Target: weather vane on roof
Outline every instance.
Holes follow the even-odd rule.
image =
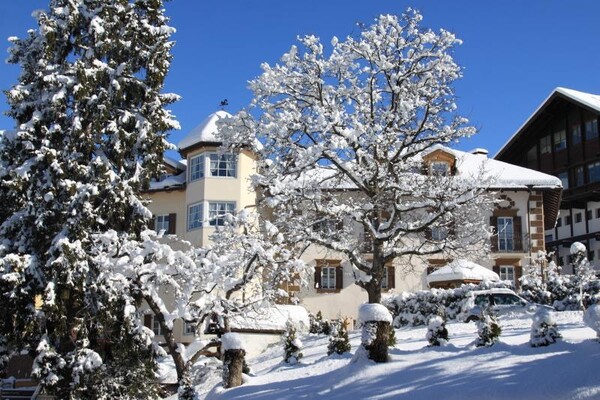
[[[223,99],[220,103],[221,110],[224,110],[227,105],[228,105],[228,101],[227,99]]]

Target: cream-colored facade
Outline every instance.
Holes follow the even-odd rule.
[[[150,209],[156,216],[176,214],[176,228],[174,233],[198,246],[205,246],[214,227],[211,211],[215,204],[234,204],[234,211],[256,206],[256,193],[251,190],[249,178],[256,170],[256,160],[252,153],[245,150],[235,154],[235,172],[227,171],[226,161],[217,174],[217,160],[223,156],[214,137],[215,121],[225,115],[220,112],[212,115],[198,128],[190,133],[180,144],[180,152],[184,158],[173,171],[173,175],[155,184],[147,196],[151,199]],[[481,152],[465,153],[440,147],[428,156],[431,162],[444,162],[455,163],[458,157],[468,162],[452,165],[454,169],[487,162],[497,179],[490,191],[497,200],[494,208],[490,210],[486,218],[499,234],[492,238],[492,251],[486,256],[473,261],[497,272],[501,279],[508,279],[517,282],[524,266],[530,264],[537,251],[544,249],[544,227],[549,225],[556,216],[555,208],[560,199],[561,183],[557,178],[534,171],[489,159]],[[355,275],[348,261],[340,255],[312,245],[303,255],[304,261],[315,267],[316,274],[310,286],[300,288],[297,294],[303,306],[313,313],[321,311],[325,318],[355,317],[359,305],[367,301],[367,293],[354,283]],[[427,288],[426,274],[450,261],[440,258],[435,258],[406,266],[400,259],[389,265],[385,291],[390,292],[414,291]],[[322,274],[325,269],[336,277],[327,276],[329,284],[326,288],[321,284]],[[204,166],[198,167],[198,156],[204,156]],[[188,342],[182,325],[181,342]],[[544,215],[545,209],[550,209],[549,215]],[[330,267],[335,267],[335,273]]]

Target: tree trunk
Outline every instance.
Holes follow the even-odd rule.
[[[223,361],[223,388],[231,388],[239,386],[242,384],[242,376],[245,354],[245,350],[241,349],[229,349],[224,352]]]
[[[364,348],[367,350],[369,359],[379,363],[388,361],[388,345],[391,332],[391,324],[386,321],[369,321],[363,326],[363,330],[372,331],[370,332],[363,332],[363,338],[369,338],[369,341],[363,343]]]
[[[382,242],[379,240],[373,240],[373,258],[371,270],[371,280],[363,285],[368,294],[368,303],[381,303],[381,281],[383,277],[383,270],[384,266],[382,250]]]

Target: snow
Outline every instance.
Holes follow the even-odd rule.
[[[426,277],[427,283],[458,280],[475,280],[484,281],[482,280],[496,281],[500,281],[498,274],[480,265],[463,259],[458,259],[433,272]]]
[[[229,332],[231,333],[226,333],[221,337],[222,345],[222,353],[228,350],[243,349],[245,348],[242,336],[239,334]]]
[[[600,338],[600,304],[594,304],[587,309],[584,314],[584,320],[585,324],[596,332],[598,337]]]
[[[162,180],[158,181],[151,181],[150,186],[150,190],[158,190],[170,188],[183,187],[186,182],[186,173],[185,171],[177,175],[173,175],[169,176]]]
[[[575,255],[579,253],[582,254],[586,254],[586,246],[580,242],[574,242],[570,247],[570,253],[571,255]]]
[[[232,329],[254,330],[285,331],[288,320],[296,328],[302,331],[307,330],[310,324],[308,312],[303,306],[291,305],[278,305],[273,307],[261,308],[250,310],[242,315],[234,316],[230,318],[230,325]]]
[[[581,312],[558,312],[555,318],[563,338],[550,346],[533,348],[529,345],[531,322],[529,318],[500,319],[502,334],[498,343],[490,347],[477,348],[473,345],[477,335],[475,324],[448,323],[449,343],[442,347],[428,347],[425,327],[396,330],[397,345],[390,349],[390,362],[378,364],[368,361],[364,363],[349,363],[360,342],[360,331],[349,332],[353,352],[339,355],[326,356],[328,336],[307,335],[302,338],[304,343],[302,364],[291,366],[281,362],[281,348],[275,347],[248,362],[253,372],[240,387],[224,390],[217,383],[213,391],[200,397],[208,399],[238,399],[279,400],[305,398],[344,399],[406,399],[417,400],[442,398],[451,400],[488,399],[500,400],[517,399],[551,400],[566,399],[600,399],[600,387],[595,372],[600,352],[600,346],[595,340],[595,333],[583,325]],[[201,385],[198,390],[207,390]]]
[[[228,112],[221,110],[211,114],[199,125],[188,133],[178,144],[178,149],[183,150],[199,143],[216,143],[220,142],[215,135],[217,131],[217,121],[223,118],[227,118],[232,116]]]
[[[391,324],[393,319],[391,314],[388,309],[384,306],[380,304],[364,304],[359,307],[359,311],[358,316],[359,323],[364,323],[372,321],[377,321],[388,322]]]

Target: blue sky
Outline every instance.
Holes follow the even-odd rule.
[[[183,99],[171,107],[183,127],[170,135],[175,144],[209,114],[219,109],[219,102],[226,98],[229,102],[228,111],[233,113],[248,105],[252,94],[247,88],[247,81],[259,75],[261,62],[275,63],[294,43],[297,35],[316,34],[327,44],[334,35],[341,38],[356,31],[356,22],[371,23],[377,15],[386,13],[399,14],[409,6],[420,10],[424,17],[422,25],[434,29],[444,28],[453,32],[465,42],[455,51],[455,60],[464,67],[464,77],[456,85],[460,113],[468,117],[480,131],[477,135],[460,143],[457,148],[468,150],[477,147],[487,148],[493,156],[556,86],[561,86],[592,93],[600,94],[600,52],[597,47],[600,37],[600,1],[594,0],[451,0],[226,0],[173,0],[166,3],[167,13],[177,31],[175,35],[174,59],[165,90],[179,94]],[[31,16],[32,9],[47,8],[49,0],[3,0],[0,4],[0,47],[7,48],[9,44],[5,39],[11,36],[23,37],[28,29],[35,28],[35,21]],[[0,63],[0,89],[6,90],[16,83],[19,71],[17,66]],[[0,129],[11,129],[14,122],[3,115],[0,119]],[[3,95],[0,99],[0,111],[6,111],[7,106]]]

